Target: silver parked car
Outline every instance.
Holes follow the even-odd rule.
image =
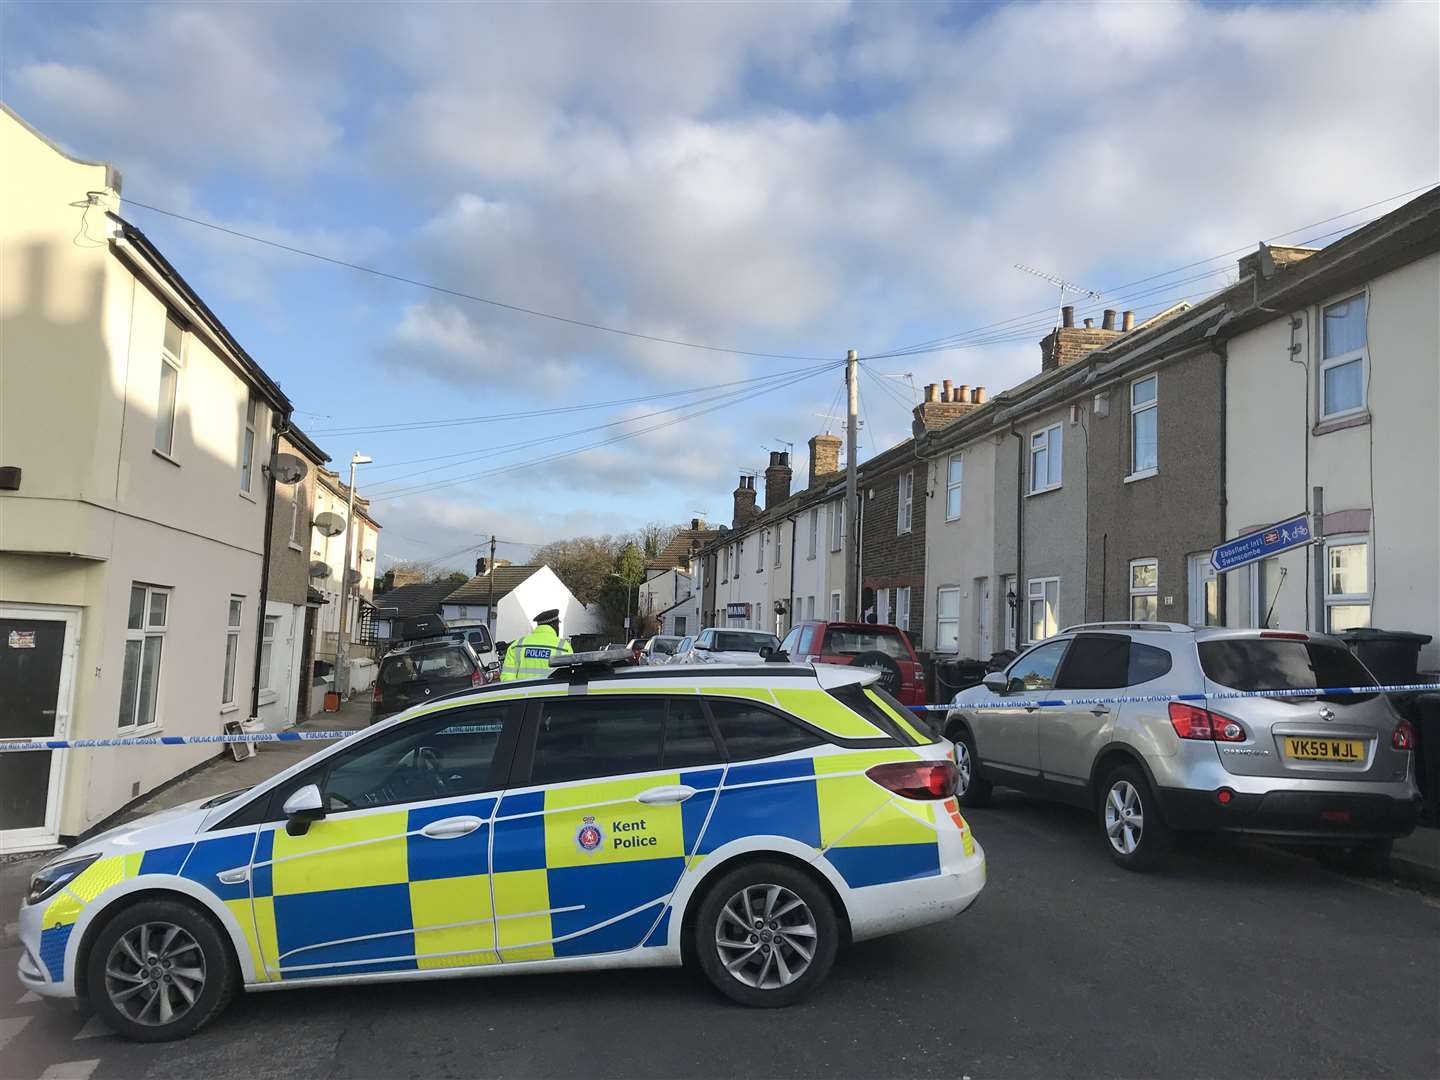
[[[1382,694],[1178,701],[1170,697],[1230,691],[1289,690],[1378,685],[1369,671],[1336,639],[1326,635],[1262,630],[1200,629],[1168,623],[1101,623],[1072,627],[1024,652],[1006,668],[956,696],[945,729],[956,745],[961,804],[983,805],[994,784],[1024,790],[1094,809],[1114,859],[1125,867],[1142,868],[1163,857],[1177,830],[1232,830],[1344,845],[1362,862],[1382,861],[1394,838],[1413,831],[1420,803],[1412,769],[1414,730]],[[1040,707],[1033,702],[1153,695],[1154,702]]]
[[[670,662],[680,664],[713,663],[732,665],[763,664],[769,656],[779,651],[781,643],[775,635],[763,631],[709,627],[704,629],[691,641],[688,649],[678,648]]]

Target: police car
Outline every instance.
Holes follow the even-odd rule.
[[[20,914],[22,984],[42,996],[82,998],[119,1033],[142,1042],[182,1038],[218,1015],[236,992],[408,979],[684,964],[699,969],[726,996],[750,1006],[781,1006],[801,999],[825,978],[842,944],[948,919],[967,908],[986,882],[985,857],[955,803],[953,747],[873,685],[875,673],[830,665],[614,667],[615,653],[558,656],[550,677],[483,687],[425,703],[337,743],[254,788],[150,816],[80,844],[36,873]]]

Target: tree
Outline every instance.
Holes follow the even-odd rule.
[[[578,600],[587,606],[599,600],[606,576],[614,570],[616,558],[623,547],[623,541],[613,536],[580,536],[550,543],[538,549],[533,556],[533,563],[548,565]]]
[[[602,581],[598,597],[601,616],[607,633],[614,637],[624,636],[625,619],[635,612],[637,587],[645,580],[645,558],[640,548],[633,542],[626,544],[612,562],[612,569]],[[643,627],[634,623],[629,636],[640,636]]]

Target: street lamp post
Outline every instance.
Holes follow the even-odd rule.
[[[344,553],[344,565],[342,569],[335,667],[335,689],[343,701],[349,690],[347,618],[352,564],[352,552],[356,475],[356,466],[372,463],[373,459],[356,451],[352,456],[350,466]]]

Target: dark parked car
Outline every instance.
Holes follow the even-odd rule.
[[[383,657],[373,690],[371,724],[414,705],[455,692],[481,686],[485,680],[482,666],[468,643],[439,638],[399,646]]]
[[[795,624],[785,637],[782,647],[792,661],[802,663],[815,662],[854,665],[875,669],[881,673],[880,687],[906,705],[926,705],[925,679],[923,669],[905,632],[895,625],[808,621]]]

